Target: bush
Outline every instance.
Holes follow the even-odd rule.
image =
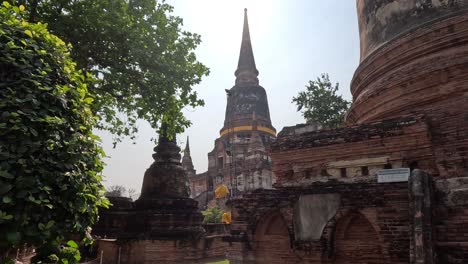
[[[104,154],[97,142],[98,138],[91,132],[96,119],[90,110],[90,104],[93,100],[87,89],[87,85],[92,85],[92,79],[75,69],[75,63],[70,59],[69,52],[71,47],[54,35],[50,34],[44,24],[27,23],[21,15],[24,11],[24,6],[14,7],[4,1],[0,9],[0,169],[0,247],[0,253],[5,250],[25,243],[37,247],[38,251],[56,248],[68,233],[85,233],[87,228],[97,220],[99,206],[108,206],[100,176],[103,165],[101,158]]]
[[[42,262],[50,264],[56,263],[67,264],[74,264],[78,263],[81,258],[80,251],[79,253],[78,245],[73,240],[68,241],[66,246],[63,245],[59,247],[51,248],[50,252],[54,252],[46,257],[43,255],[44,251],[38,254],[31,259],[32,263]]]
[[[224,212],[219,208],[217,207],[211,207],[213,208],[209,208],[204,211],[202,211],[202,213],[204,217],[203,223],[221,223],[222,219],[222,216]]]

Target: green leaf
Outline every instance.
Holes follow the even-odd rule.
[[[51,220],[47,223],[46,228],[49,229],[53,226],[55,222],[52,220]]]
[[[69,240],[68,242],[67,240],[67,245],[71,247],[72,248],[78,248],[78,244],[74,241],[73,240]]]
[[[33,37],[33,33],[29,30],[25,30],[24,33],[30,37],[32,38]]]
[[[11,197],[7,196],[4,196],[2,200],[3,202],[3,203],[7,204],[12,202],[12,201]]]
[[[1,217],[3,218],[1,219],[6,220],[11,220],[13,217],[13,215],[5,215]]]
[[[94,200],[98,198],[94,195],[90,194],[85,194],[85,197],[89,198]]]

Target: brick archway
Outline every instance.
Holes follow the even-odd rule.
[[[258,221],[254,236],[254,243],[255,247],[254,249],[255,259],[257,263],[279,263],[283,264],[292,261],[298,261],[290,246],[290,237],[286,223],[282,215],[279,211],[268,213]]]
[[[359,213],[352,213],[338,220],[335,235],[335,246],[334,259],[332,263],[337,264],[353,263],[356,264],[382,264],[387,263],[386,259],[384,256],[383,246],[379,238],[378,234],[365,216]]]

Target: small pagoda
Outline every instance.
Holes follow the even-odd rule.
[[[177,144],[175,135],[169,136],[167,132],[167,127],[164,123],[161,128],[158,145],[154,148],[153,163],[145,173],[140,197],[134,202],[124,199],[110,200],[116,205],[102,213],[100,221],[94,228],[94,234],[102,237],[98,242],[99,252],[103,251],[103,263],[178,263],[191,262],[199,258],[196,248],[205,231],[202,226],[203,215],[198,211],[198,203],[189,197],[190,191],[188,184],[188,176],[181,163],[180,149]]]

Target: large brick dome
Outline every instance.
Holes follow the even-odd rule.
[[[442,111],[448,107],[464,108],[463,94],[468,91],[468,34],[465,30],[468,25],[468,0],[455,0],[451,1],[441,0],[424,1],[420,0],[357,0],[361,50],[361,63],[357,69],[351,84],[351,90],[353,97],[353,104],[347,116],[347,123],[352,124],[389,118],[408,113],[422,112],[426,113]]]

